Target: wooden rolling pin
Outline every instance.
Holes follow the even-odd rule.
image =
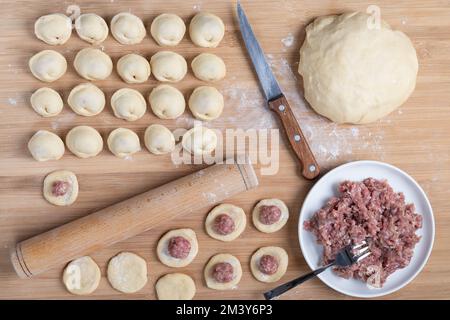
[[[217,164],[204,169],[128,199],[76,220],[21,242],[17,244],[11,255],[11,260],[15,270],[20,278],[29,278],[55,267],[60,266],[75,258],[89,254],[95,251],[146,231],[162,223],[180,216],[192,213],[207,206],[213,205],[240,192],[248,190],[258,185],[258,181],[251,164]]]

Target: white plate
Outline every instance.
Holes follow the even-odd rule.
[[[316,242],[315,234],[303,229],[303,222],[310,219],[316,211],[323,207],[326,202],[330,197],[338,195],[337,188],[343,180],[360,181],[366,178],[371,177],[378,179],[386,179],[395,192],[404,192],[406,203],[414,203],[417,212],[423,216],[423,227],[416,232],[422,237],[419,243],[415,245],[414,254],[409,265],[405,268],[398,270],[389,276],[382,288],[371,288],[362,281],[353,279],[348,280],[338,276],[331,270],[327,270],[318,277],[330,287],[346,295],[365,298],[383,296],[398,290],[405,286],[416,277],[425,265],[432,250],[435,232],[434,219],[431,205],[425,193],[415,180],[403,171],[391,165],[375,161],[356,161],[339,166],[326,174],[315,184],[306,197],[300,212],[299,223],[299,237],[300,245],[304,258],[311,269],[317,269],[320,265],[322,254],[322,246]]]

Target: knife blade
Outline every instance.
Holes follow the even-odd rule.
[[[270,67],[265,58],[264,53],[257,40],[239,1],[237,3],[237,12],[241,34],[247,50],[254,67],[261,86],[268,103],[269,108],[277,114],[281,121],[292,149],[301,164],[301,171],[303,176],[307,179],[315,179],[320,173],[320,169],[295,117],[291,109],[287,100],[282,92],[274,75]]]

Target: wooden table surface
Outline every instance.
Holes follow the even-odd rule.
[[[59,80],[48,85],[62,93],[65,101],[71,88],[82,81],[71,65],[77,50],[89,46],[74,34],[64,46],[52,47],[36,39],[33,33],[33,24],[39,16],[53,12],[65,12],[71,1],[23,1],[1,0],[2,18],[0,22],[0,201],[0,298],[77,298],[67,293],[60,280],[63,265],[31,280],[19,280],[11,269],[7,254],[14,243],[196,170],[194,165],[174,166],[168,156],[154,156],[143,150],[128,161],[114,157],[106,148],[99,156],[89,159],[77,159],[68,150],[61,160],[41,163],[32,159],[26,147],[27,141],[36,130],[43,129],[54,131],[63,137],[73,126],[87,124],[97,128],[104,137],[114,128],[121,126],[135,130],[142,139],[145,128],[152,123],[161,123],[172,129],[192,127],[193,118],[187,110],[181,119],[162,121],[149,112],[137,122],[126,122],[114,117],[108,104],[100,115],[89,118],[75,115],[66,104],[63,113],[53,118],[41,118],[30,108],[29,99],[31,92],[45,85],[30,75],[27,60],[36,52],[45,49],[56,49],[68,59],[68,72]],[[345,1],[248,0],[242,2],[262,46],[315,152],[324,172],[348,161],[366,159],[385,161],[405,170],[419,182],[430,198],[436,219],[436,236],[433,251],[425,268],[411,284],[386,298],[391,299],[450,298],[450,157],[450,1],[377,1],[382,17],[395,28],[402,30],[410,36],[417,51],[420,65],[416,90],[402,107],[380,121],[364,126],[336,125],[315,114],[301,97],[301,78],[296,72],[305,25],[317,16],[353,10],[365,11],[371,2],[359,1]],[[279,245],[286,249],[290,257],[288,272],[281,280],[287,280],[309,270],[300,252],[297,233],[298,213],[306,194],[313,184],[298,176],[295,160],[282,139],[280,150],[280,168],[276,175],[260,177],[260,186],[256,189],[233,198],[228,201],[243,207],[248,216],[256,202],[262,198],[275,197],[285,200],[292,214],[287,226],[277,233],[268,235],[257,232],[250,220],[244,234],[233,243],[223,243],[208,237],[202,227],[203,219],[210,208],[164,225],[91,255],[101,267],[103,276],[99,288],[89,297],[120,299],[134,298],[155,299],[154,284],[161,275],[175,271],[159,263],[155,253],[156,241],[167,230],[177,227],[191,227],[197,232],[201,250],[192,265],[179,270],[192,276],[197,283],[198,299],[260,299],[264,290],[273,286],[255,281],[250,272],[248,262],[253,251],[262,246]],[[226,24],[226,34],[218,49],[195,48],[187,36],[174,50],[190,60],[197,54],[205,51],[219,54],[225,60],[228,70],[227,78],[216,85],[225,95],[226,105],[223,115],[208,125],[214,128],[277,128],[277,121],[264,105],[255,75],[243,48],[234,14],[235,1],[173,1],[169,0],[137,1],[78,1],[82,12],[95,12],[108,20],[119,11],[130,11],[143,18],[146,25],[157,15],[164,12],[175,12],[187,21],[199,10],[211,11],[221,17]],[[149,282],[139,293],[127,295],[115,291],[104,276],[107,262],[112,256],[123,250],[136,252],[148,261]],[[206,288],[201,272],[209,257],[220,252],[230,252],[242,260],[243,277],[238,289],[229,291],[216,291]],[[56,207],[47,203],[41,196],[42,181],[46,174],[57,169],[72,169],[79,177],[80,193],[77,202],[69,207]],[[316,278],[285,295],[282,299],[344,299],[349,298],[330,289]],[[115,61],[125,53],[136,52],[149,56],[161,49],[148,35],[140,45],[122,46],[109,36],[102,47]],[[96,82],[109,98],[116,89],[127,86],[114,71],[108,80]],[[201,84],[189,71],[187,77],[177,85],[187,96],[194,87]],[[157,83],[153,77],[146,84],[132,85],[146,96]]]

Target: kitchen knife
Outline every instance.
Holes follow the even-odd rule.
[[[302,167],[302,175],[307,179],[314,179],[319,175],[320,169],[295,117],[291,109],[287,100],[281,90],[275,77],[272,72],[270,67],[266,61],[264,53],[259,44],[253,32],[245,14],[239,2],[237,4],[237,11],[240,28],[241,33],[246,47],[254,66],[269,107],[273,111],[279,116],[291,147],[299,161]]]

